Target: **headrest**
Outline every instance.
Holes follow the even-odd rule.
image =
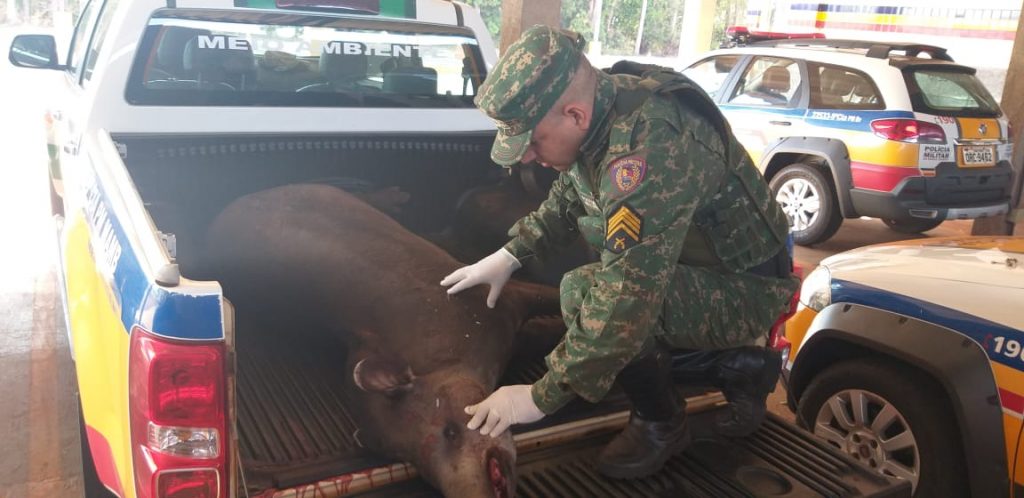
[[[853,76],[842,70],[830,68],[824,68],[820,77],[822,93],[837,96],[844,96],[849,94],[853,89],[856,83]]]
[[[790,75],[788,70],[781,66],[771,66],[763,74],[760,86],[763,90],[779,93],[785,93],[789,91],[790,87]]]
[[[368,71],[368,59],[365,53],[366,46],[362,43],[355,43],[360,47],[359,54],[333,53],[327,53],[327,46],[320,55],[319,66],[321,76],[332,83],[346,84],[365,79]]]
[[[870,98],[869,102],[877,102],[877,95],[875,90],[868,80],[863,78],[853,84],[852,91],[853,95],[864,100]]]
[[[187,43],[200,35],[210,35],[209,30],[175,26],[168,26],[162,31],[156,55],[156,66],[176,77],[184,77],[184,60],[183,55]]]
[[[213,46],[199,46],[198,37],[194,37],[186,44],[184,56],[184,67],[186,71],[191,71],[199,74],[204,80],[221,81],[228,75],[249,74],[255,71],[255,59],[251,46],[245,40],[236,40],[233,45],[227,37],[213,36]],[[224,41],[223,45],[219,41]]]
[[[392,92],[411,95],[437,95],[437,72],[433,68],[425,67],[399,67],[387,72],[383,73],[383,90],[387,92]]]

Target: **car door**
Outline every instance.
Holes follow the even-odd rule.
[[[74,139],[75,133],[72,116],[76,112],[74,108],[81,105],[79,90],[84,61],[91,35],[95,30],[99,14],[102,9],[103,0],[88,0],[82,9],[70,40],[63,77],[58,94],[53,96],[46,116],[48,154],[50,158],[50,175],[54,195],[64,197],[62,162],[71,161],[78,144]],[[63,215],[63,204],[55,197],[54,202],[54,213]]]
[[[729,121],[735,135],[757,164],[767,146],[780,138],[798,135],[803,126],[807,105],[806,70],[801,62],[793,59],[770,56],[753,56],[736,71],[738,75],[726,88],[727,92],[719,102],[720,108]]]

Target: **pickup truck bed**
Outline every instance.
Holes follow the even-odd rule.
[[[720,441],[711,434],[710,426],[722,398],[697,392],[689,406],[696,441],[688,452],[671,460],[660,473],[642,480],[610,480],[594,472],[593,458],[626,419],[627,401],[617,391],[598,406],[578,401],[555,416],[517,432],[518,462],[518,497],[562,496],[567,497],[672,496],[715,497],[777,496],[796,497],[910,496],[910,484],[893,482],[860,467],[807,434],[772,416],[755,436],[735,441]],[[237,397],[239,442],[245,484],[250,496],[338,496],[347,494],[369,497],[438,497],[437,492],[415,477],[412,467],[382,459],[359,447],[357,429],[347,411],[341,384],[344,374],[343,352],[338,338],[285,327],[251,327],[239,322]],[[530,382],[544,374],[542,361],[513,363],[504,379],[506,383]]]

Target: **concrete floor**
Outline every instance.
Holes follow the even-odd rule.
[[[73,367],[68,352],[62,310],[57,299],[54,267],[56,251],[52,220],[48,216],[48,199],[45,182],[45,153],[40,98],[50,94],[47,89],[58,75],[42,71],[17,70],[0,63],[0,109],[5,110],[0,119],[0,233],[4,242],[0,245],[0,380],[0,431],[5,437],[5,447],[0,459],[0,498],[71,497],[82,495],[76,394]],[[876,220],[848,220],[833,239],[813,249],[797,248],[797,262],[807,271],[830,254],[863,245],[910,238],[891,231]],[[963,234],[971,231],[969,222],[948,222],[927,236]],[[781,388],[770,399],[771,410],[789,417]]]
[[[41,106],[36,99],[48,94],[57,72],[8,69],[6,60],[0,66],[0,149],[0,235],[0,342],[0,432],[5,438],[4,450],[0,456],[0,498],[45,497],[73,497],[82,496],[75,379],[63,324],[63,312],[57,300],[55,271],[56,243],[46,187],[46,161]]]

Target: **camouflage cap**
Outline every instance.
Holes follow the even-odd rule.
[[[498,133],[490,156],[496,163],[506,166],[519,162],[529,145],[533,128],[537,125],[566,89],[574,76],[582,56],[585,40],[580,34],[570,31],[541,25],[537,25],[530,28],[506,50],[481,87],[475,101],[476,105],[497,123]]]

